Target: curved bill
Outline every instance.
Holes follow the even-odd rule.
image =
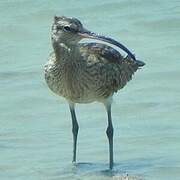
[[[124,45],[109,37],[104,36],[100,35],[97,34],[90,31],[84,30],[86,31],[78,32],[79,35],[85,38],[88,38],[100,40],[105,42],[109,43],[118,47],[127,53],[129,57],[133,59],[135,61],[137,61],[135,57],[129,49],[124,46]]]

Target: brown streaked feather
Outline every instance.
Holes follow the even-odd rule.
[[[58,60],[54,53],[50,54],[50,59],[46,67],[46,80],[51,90],[60,95],[74,102],[83,103],[91,102],[97,100],[106,98],[110,96],[115,92],[124,87],[129,80],[131,80],[134,73],[138,68],[137,64],[127,57],[123,57],[118,51],[111,47],[104,44],[94,43],[81,43],[69,52],[64,46],[61,49],[62,53],[67,55],[63,56]]]
[[[82,54],[91,55],[95,56],[96,60],[99,59],[99,63],[102,62],[101,67],[98,72],[104,76],[103,80],[105,81],[103,86],[99,86],[98,91],[104,96],[108,96],[112,93],[117,92],[117,91],[125,86],[127,82],[131,80],[134,73],[139,68],[138,64],[127,57],[123,57],[120,53],[120,52],[113,48],[107,45],[98,43],[81,43],[83,44],[79,44],[80,51]],[[98,67],[98,63],[96,61],[96,63]]]
[[[123,59],[123,56],[115,49],[107,45],[98,43],[80,43],[79,46],[81,51],[86,51],[88,53],[93,54],[97,56],[103,57],[104,58],[108,61],[112,63],[121,63]]]

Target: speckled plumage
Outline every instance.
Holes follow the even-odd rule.
[[[127,57],[123,57],[119,52],[111,47],[104,44],[94,43],[81,43],[74,47],[70,50],[62,45],[60,59],[57,60],[55,54],[51,53],[48,63],[45,66],[45,78],[48,85],[51,90],[57,94],[64,97],[69,100],[76,103],[86,103],[94,101],[100,101],[109,96],[113,95],[113,93],[120,89],[124,87],[129,80],[131,80],[133,73],[138,69],[138,65],[131,60]],[[64,53],[66,55],[64,58]]]

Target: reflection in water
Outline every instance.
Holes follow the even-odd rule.
[[[62,170],[59,174],[59,178],[66,177],[71,174],[72,179],[73,178],[82,179],[91,179],[95,178],[99,180],[143,180],[147,178],[145,174],[147,170],[149,170],[153,167],[157,160],[155,159],[134,159],[134,160],[122,162],[119,164],[116,163],[112,171],[107,168],[109,164],[87,163],[78,163],[69,165]],[[141,171],[141,174],[136,173]]]

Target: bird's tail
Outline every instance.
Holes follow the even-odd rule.
[[[123,71],[127,72],[126,73],[128,78],[126,79],[130,80],[131,79],[133,74],[139,69],[143,66],[145,65],[145,63],[139,60],[133,60],[129,57],[127,56],[123,59],[122,63],[122,67]]]
[[[140,67],[144,66],[146,64],[142,61],[138,60],[133,60],[128,56],[127,55],[124,59],[124,61],[125,63],[130,65],[131,66],[135,67],[136,68],[137,66],[137,69]]]
[[[143,61],[137,60],[134,62],[140,67],[144,66],[145,64]]]

